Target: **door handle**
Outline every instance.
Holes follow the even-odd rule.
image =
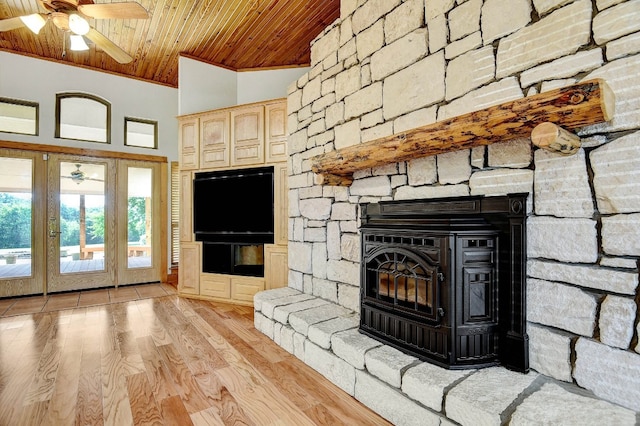
[[[49,237],[54,238],[58,235],[62,233],[62,232],[57,230],[57,226],[56,219],[55,217],[50,217],[49,222]]]

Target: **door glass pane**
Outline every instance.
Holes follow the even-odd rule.
[[[60,243],[60,270],[61,274],[94,271],[103,271],[105,267],[104,260],[105,238],[105,181],[106,167],[102,164],[98,164],[67,162],[60,162],[60,216],[58,222],[58,228]],[[49,221],[50,231],[55,231],[56,224]]]
[[[152,243],[151,239],[152,235],[152,169],[148,168],[132,167],[128,167],[128,227],[127,231],[128,241],[128,268],[136,268],[151,267],[152,263]]]
[[[31,258],[32,238],[32,173],[33,167],[31,159],[0,157],[0,279],[31,276],[32,262]]]

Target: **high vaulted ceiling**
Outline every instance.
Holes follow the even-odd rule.
[[[137,0],[149,13],[149,19],[87,19],[92,26],[134,58],[129,64],[120,64],[88,39],[89,50],[76,52],[69,49],[69,35],[48,21],[37,36],[26,27],[0,32],[0,50],[101,70],[174,87],[178,86],[178,59],[180,55],[236,71],[283,68],[310,65],[310,42],[339,16],[340,0]],[[47,11],[38,0],[0,0],[0,20]],[[111,3],[113,0],[92,0],[97,4]],[[93,2],[90,0],[80,0],[80,4]],[[62,0],[63,4],[79,0]],[[56,0],[46,0],[52,4]]]

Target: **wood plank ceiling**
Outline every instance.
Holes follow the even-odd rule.
[[[138,0],[149,13],[150,19],[88,19],[92,26],[133,57],[133,62],[121,65],[86,38],[90,50],[77,52],[69,49],[69,36],[49,21],[36,36],[27,27],[0,32],[0,50],[104,71],[174,87],[178,86],[178,59],[180,55],[236,71],[308,66],[310,61],[310,42],[339,16],[340,0]],[[0,20],[29,14],[47,12],[37,0],[0,0]],[[97,4],[108,3],[113,0],[94,0]]]

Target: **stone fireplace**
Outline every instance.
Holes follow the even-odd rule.
[[[637,0],[341,0],[341,16],[312,42],[311,69],[290,86],[288,95],[289,159],[289,287],[256,295],[256,327],[359,400],[396,424],[440,424],[448,419],[461,424],[525,424],[529,422],[601,424],[636,424],[640,410],[639,274],[640,240],[640,10]],[[499,367],[460,369],[441,368],[359,332],[364,220],[359,206],[404,201],[502,196],[526,193],[526,256],[523,292],[530,373],[524,374]],[[349,186],[320,185],[311,169],[313,157],[594,78],[604,79],[615,94],[615,114],[609,122],[580,128],[581,148],[571,156],[533,148],[529,138],[511,139],[506,132],[504,142],[468,149],[446,152],[356,171]]]

